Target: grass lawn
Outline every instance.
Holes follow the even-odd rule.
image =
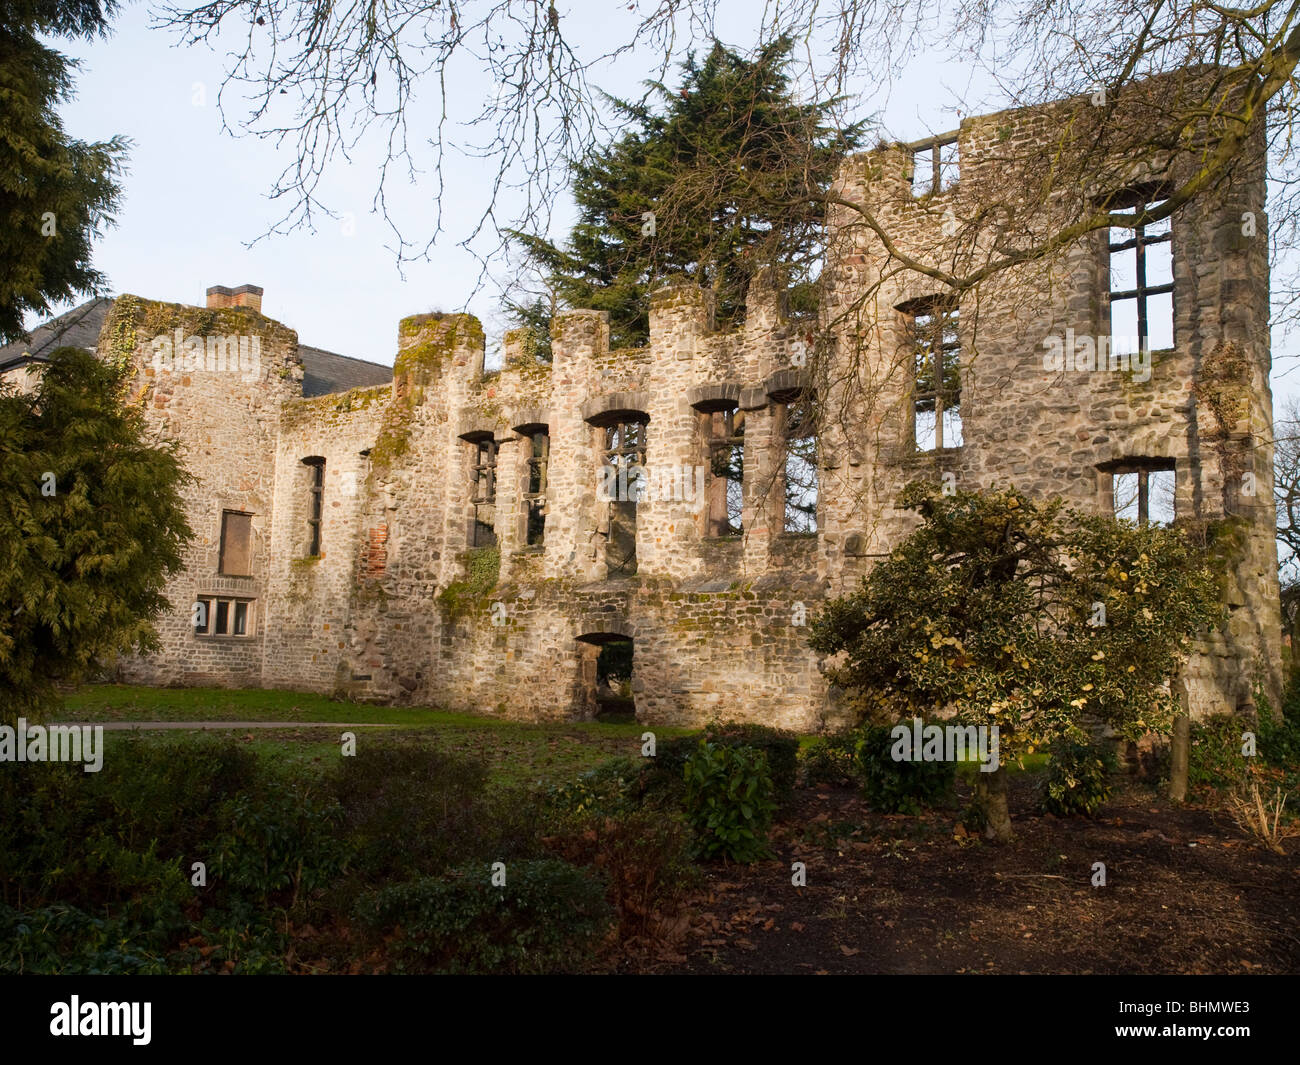
[[[367,743],[399,732],[402,738],[483,759],[497,782],[524,785],[567,780],[611,757],[639,755],[644,724],[589,722],[529,724],[421,707],[387,707],[336,700],[321,695],[280,691],[194,688],[168,689],[118,685],[94,685],[68,695],[59,720],[82,722],[222,721],[283,722],[284,728],[230,732],[279,769],[302,776],[340,756],[339,736],[319,728],[293,728],[298,723],[329,722],[388,726],[383,728],[357,730],[357,757],[364,757]],[[688,729],[659,727],[653,730],[659,739],[685,734]],[[105,737],[108,748],[125,733],[108,732]],[[176,731],[154,733],[159,737],[178,738]]]

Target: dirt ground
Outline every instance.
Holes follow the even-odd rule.
[[[755,973],[955,973],[1212,974],[1300,972],[1300,840],[1291,839],[1284,858],[1247,839],[1225,812],[1195,806],[1175,807],[1143,784],[1124,784],[1095,820],[1054,818],[1035,812],[1032,777],[1012,781],[1011,810],[1018,839],[1006,847],[991,846],[964,835],[956,808],[916,817],[874,815],[850,789],[800,790],[773,832],[777,859],[748,867],[714,864],[678,925],[675,948],[621,951],[610,963],[614,972]],[[793,862],[806,865],[806,887],[791,885]],[[1094,862],[1105,864],[1106,886],[1093,886]]]

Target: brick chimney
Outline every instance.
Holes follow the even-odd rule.
[[[250,308],[260,313],[263,289],[257,286],[246,284],[232,290],[224,286],[212,286],[206,290],[206,306],[210,309],[238,307]]]

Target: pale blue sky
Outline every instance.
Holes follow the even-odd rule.
[[[491,336],[502,331],[493,291],[472,292],[479,265],[457,245],[482,206],[495,164],[462,157],[446,168],[445,234],[430,261],[396,265],[390,231],[371,207],[381,155],[377,145],[368,145],[348,163],[340,159],[322,186],[322,197],[332,210],[353,215],[354,231],[347,236],[341,223],[322,217],[314,234],[302,230],[245,247],[281,216],[282,208],[266,196],[283,165],[285,151],[264,140],[223,134],[214,101],[222,72],[221,56],[205,47],[179,48],[168,31],[150,28],[146,4],[132,2],[119,15],[111,39],[89,43],[60,41],[54,46],[82,60],[77,99],[61,110],[68,132],[87,141],[122,133],[133,141],[119,222],[96,246],[95,260],[114,290],[175,302],[202,303],[208,285],[258,284],[265,289],[263,312],[296,329],[302,342],[391,365],[398,319],[417,312],[468,308],[483,318]],[[938,80],[931,69],[916,69],[893,86],[885,114],[894,133],[909,140],[957,126],[956,99],[970,92],[968,69],[953,63]],[[424,237],[432,223],[434,183],[429,174],[415,184],[403,182],[390,188],[390,203],[410,235]],[[592,0],[570,2],[568,19],[583,44],[604,44],[596,35],[609,29],[622,7]],[[625,59],[595,77],[599,87],[617,95],[634,95],[651,72],[652,56],[640,64]],[[469,116],[496,90],[486,74],[466,65],[457,81],[455,99]],[[751,48],[756,32],[751,18],[741,14],[727,22],[733,47]],[[412,113],[412,133],[432,127],[431,100],[421,99]],[[551,233],[563,233],[568,214],[557,216]],[[478,131],[464,131],[469,140],[482,139]],[[742,14],[755,5],[735,4]],[[879,94],[875,84],[859,89]]]
[[[399,271],[386,225],[371,209],[381,155],[378,144],[363,145],[349,163],[339,158],[321,186],[320,196],[332,210],[352,216],[352,233],[340,222],[321,217],[314,233],[302,230],[245,247],[279,217],[284,208],[267,197],[289,150],[260,139],[223,134],[215,100],[223,69],[221,54],[204,46],[181,48],[170,32],[150,27],[146,2],[127,3],[108,41],[58,42],[56,47],[81,59],[77,98],[61,111],[69,133],[90,141],[121,133],[133,140],[119,224],[97,244],[95,260],[116,293],[131,292],[150,298],[201,304],[208,285],[260,284],[265,290],[263,312],[297,330],[302,342],[391,365],[398,319],[413,313],[467,308],[482,317],[493,340],[503,331],[493,288],[473,293],[479,270],[475,257],[457,246],[481,208],[496,164],[462,156],[445,168],[444,216],[447,230],[429,262],[406,263]],[[913,63],[889,86],[865,81],[855,87],[864,113],[879,112],[890,135],[909,140],[956,127],[961,117],[998,106],[989,81],[974,66],[933,53]],[[571,0],[561,15],[580,48],[604,47],[630,24],[624,5],[601,0]],[[409,237],[424,239],[432,224],[435,184],[428,175],[389,187],[390,204]],[[453,101],[462,119],[474,114],[497,89],[489,77],[466,62],[455,75]],[[616,95],[633,96],[653,68],[649,52],[640,63],[627,58],[595,75],[595,84]],[[737,0],[719,24],[727,27],[727,44],[746,49],[755,42],[757,5]],[[1276,398],[1299,391],[1279,339],[1274,340]],[[434,123],[433,100],[425,96],[408,113],[414,141]],[[552,236],[565,232],[568,205],[552,225]],[[482,131],[461,130],[461,141],[482,140]],[[427,150],[417,160],[427,167],[433,155]],[[232,123],[243,113],[236,107],[227,111]],[[502,216],[508,219],[512,205],[507,195]]]

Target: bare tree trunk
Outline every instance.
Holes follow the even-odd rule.
[[[1007,772],[1005,766],[999,766],[993,773],[976,772],[975,789],[975,802],[983,811],[986,821],[984,832],[986,838],[994,842],[1003,843],[1012,841],[1014,837],[1007,801]]]
[[[1171,752],[1169,797],[1173,802],[1182,803],[1187,797],[1190,742],[1190,718],[1185,711],[1174,719]]]

